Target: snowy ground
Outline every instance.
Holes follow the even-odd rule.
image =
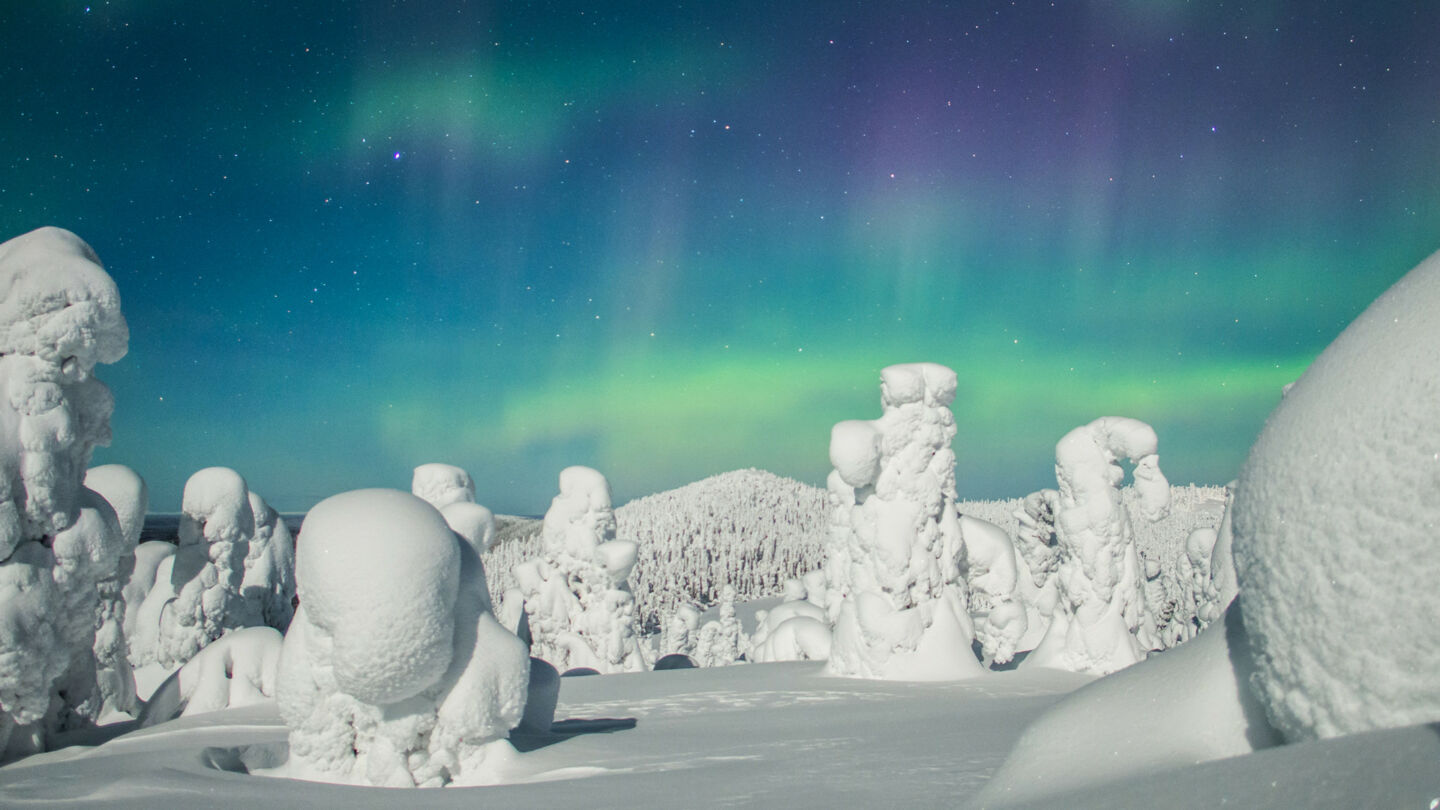
[[[817,663],[786,663],[564,679],[554,735],[546,739],[516,739],[523,752],[512,765],[512,785],[429,790],[398,798],[394,791],[299,782],[236,772],[243,747],[283,743],[286,733],[272,703],[202,715],[123,735],[95,747],[72,746],[0,768],[0,804],[9,807],[278,807],[487,806],[520,807],[961,807],[999,765],[1027,722],[1059,697],[1090,680],[1084,676],[1045,670],[998,673],[973,681],[930,685],[826,678]],[[1147,777],[1065,800],[1066,807],[1397,807],[1434,808],[1440,793],[1440,725],[1418,727],[1295,746]]]

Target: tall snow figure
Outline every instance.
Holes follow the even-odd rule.
[[[294,538],[280,515],[255,492],[249,491],[248,499],[254,522],[254,530],[243,562],[244,570],[240,593],[247,603],[246,612],[253,622],[274,628],[284,633],[293,615],[293,598],[296,592],[294,578]]]
[[[640,644],[635,605],[626,581],[637,557],[635,542],[615,539],[616,527],[608,481],[596,469],[574,465],[560,472],[558,492],[545,516],[542,531],[543,557],[516,566],[515,575],[524,596],[532,642],[532,654],[561,670],[588,666],[600,672],[646,671],[649,667]]]
[[[854,489],[846,526],[843,515],[832,521],[829,549],[827,604],[836,621],[828,668],[833,674],[876,678],[934,680],[968,677],[984,671],[972,650],[974,631],[967,610],[967,592],[959,570],[964,551],[955,503],[954,455],[950,445],[957,430],[949,407],[957,390],[956,372],[932,362],[890,366],[881,371],[883,414],[878,420],[839,422],[833,429],[829,455],[842,484]],[[831,482],[832,497],[845,490]]]
[[[1133,475],[1144,517],[1153,521],[1164,517],[1169,508],[1169,485],[1158,466],[1156,433],[1148,424],[1126,417],[1103,417],[1067,433],[1056,446],[1056,471],[1059,487],[1055,526],[1059,551],[1058,581],[1060,597],[1047,634],[1025,663],[1104,675],[1130,665],[1145,657],[1135,635],[1144,609],[1143,576],[1128,514],[1118,489],[1124,474],[1117,461],[1125,458],[1135,463]]]
[[[107,387],[92,375],[96,364],[116,362],[128,351],[128,329],[121,312],[118,291],[91,248],[71,232],[48,226],[0,244],[0,762],[44,747],[53,732],[88,724],[100,711],[94,650],[99,581],[114,578],[125,547],[112,507],[81,483],[94,446],[109,443],[113,399]]]
[[[296,576],[301,602],[286,635],[280,661],[276,700],[290,732],[289,775],[326,781],[392,787],[480,784],[495,780],[497,765],[512,753],[505,739],[524,714],[530,663],[524,644],[494,619],[479,552],[450,529],[437,509],[414,495],[393,490],[360,490],[330,497],[308,512],[296,556]]]

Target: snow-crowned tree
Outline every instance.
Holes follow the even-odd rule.
[[[93,375],[96,364],[116,362],[127,353],[128,333],[116,287],[89,246],[71,232],[47,226],[0,244],[0,762],[44,748],[56,732],[89,724],[100,713],[102,701],[96,675],[95,632],[101,581],[115,579],[126,546],[112,507],[82,484],[94,446],[108,444],[113,400],[108,388]]]
[[[719,619],[707,622],[701,627],[695,655],[697,664],[702,667],[728,666],[735,663],[746,651],[748,644],[735,610],[737,590],[728,583],[721,587],[719,606]]]
[[[1158,465],[1156,433],[1148,424],[1126,417],[1103,417],[1067,433],[1056,446],[1056,469],[1059,491],[1056,527],[1059,551],[1058,579],[1060,598],[1045,637],[1025,663],[1104,675],[1130,665],[1145,657],[1134,635],[1144,610],[1143,579],[1129,514],[1123,503],[1120,488],[1124,473],[1117,461],[1127,459],[1135,463],[1133,478],[1143,516],[1154,522],[1167,514],[1170,488]]]
[[[213,467],[195,472],[185,484],[177,550],[157,566],[155,584],[142,605],[136,623],[136,635],[131,644],[131,661],[139,666],[153,662],[167,668],[181,665],[228,629],[263,624],[257,607],[242,596],[246,557],[255,531],[255,518],[245,480],[231,468]]]
[[[327,781],[393,787],[481,784],[494,779],[494,753],[508,747],[507,732],[521,722],[527,697],[530,662],[523,643],[494,620],[479,552],[450,529],[437,509],[414,495],[393,490],[359,490],[330,497],[308,512],[296,556],[296,576],[301,602],[283,643],[275,696],[289,731],[290,775]]]
[[[626,584],[636,559],[637,549],[635,542],[615,539],[615,524],[608,481],[602,474],[588,467],[574,466],[560,472],[559,491],[546,514],[542,531],[543,557],[516,566],[515,576],[524,595],[534,655],[550,663],[562,672],[574,667],[590,667],[600,672],[643,671],[650,669],[640,642],[633,597]]]
[[[828,608],[836,617],[828,667],[833,674],[874,678],[945,679],[971,676],[984,671],[971,649],[975,632],[968,613],[966,587],[960,571],[964,550],[955,503],[954,455],[950,445],[957,430],[949,406],[956,394],[957,378],[952,370],[932,362],[890,366],[881,371],[882,416],[874,421],[841,421],[831,431],[830,458],[842,482],[854,490],[848,517],[849,532],[833,523],[827,568],[832,600]]]
[[[143,479],[128,467],[116,463],[89,468],[84,477],[85,487],[99,494],[115,510],[122,540],[121,553],[115,573],[102,579],[96,584],[99,594],[94,649],[99,689],[106,708],[135,715],[140,707],[130,662],[125,623],[128,608],[124,587],[133,577],[136,560],[135,551],[148,507],[148,489]]]

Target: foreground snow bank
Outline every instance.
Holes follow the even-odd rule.
[[[1440,720],[1440,634],[1435,590],[1440,578],[1440,546],[1435,539],[1440,520],[1440,368],[1435,359],[1440,341],[1440,254],[1435,254],[1403,278],[1359,316],[1313,363],[1270,416],[1242,471],[1234,501],[1233,548],[1246,622],[1257,656],[1256,684],[1263,694],[1271,717],[1289,739],[1306,739]]]
[[[521,721],[526,697],[529,659],[524,644],[494,620],[478,552],[449,528],[438,510],[417,496],[390,490],[360,490],[330,497],[306,514],[295,570],[301,602],[284,641],[277,692],[280,710],[290,730],[290,759],[285,774],[315,780],[398,787],[484,782],[487,754]]]
[[[1029,726],[1003,765],[975,801],[975,807],[999,807],[1067,796],[1073,791],[1188,764],[1244,754],[1279,741],[1266,722],[1263,708],[1245,686],[1251,673],[1248,643],[1239,617],[1233,608],[1228,622],[1217,622],[1191,642],[1101,679],[1072,693]]]
[[[127,352],[128,332],[116,287],[89,246],[74,234],[59,228],[43,228],[0,244],[0,761],[45,748],[57,732],[89,725],[100,713],[105,692],[124,702],[126,671],[116,659],[122,649],[119,592],[127,576],[119,570],[128,550],[113,508],[82,483],[94,446],[108,444],[113,400],[108,388],[92,375],[97,364],[118,361]],[[98,664],[95,649],[97,619],[105,626]],[[107,671],[103,693],[96,668]]]

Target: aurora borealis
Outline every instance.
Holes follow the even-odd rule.
[[[1285,385],[1374,297],[1440,244],[1440,5],[1360,2],[724,3],[317,2],[297,5],[59,0],[0,9],[0,239],[49,223],[73,229],[94,247],[120,286],[132,332],[130,356],[98,373],[115,391],[114,441],[95,461],[128,463],[149,480],[154,508],[177,509],[185,477],[205,465],[233,466],[276,507],[297,511],[334,492],[365,486],[407,487],[415,464],[441,460],[470,470],[482,502],[501,512],[542,513],[564,465],[587,464],[607,473],[619,501],[747,465],[822,484],[832,423],[879,415],[878,369],[893,362],[935,360],[959,371],[957,477],[962,498],[1012,497],[1053,484],[1053,443],[1070,428],[1105,414],[1135,416],[1157,427],[1162,467],[1175,483],[1229,481]]]

